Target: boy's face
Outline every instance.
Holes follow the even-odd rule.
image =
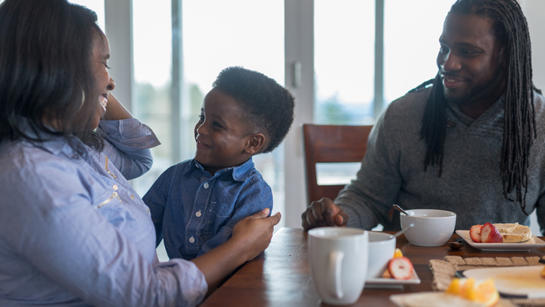
[[[250,158],[253,154],[258,153],[261,147],[257,148],[254,145],[256,136],[263,135],[254,133],[251,126],[244,117],[245,111],[235,99],[227,95],[216,89],[212,89],[206,96],[199,120],[195,127],[195,137],[197,146],[195,159],[205,167],[209,171],[213,173],[221,169],[234,166],[241,164]]]

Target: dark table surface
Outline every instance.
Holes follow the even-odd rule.
[[[201,306],[277,306],[281,307],[302,306],[328,306],[321,303],[319,296],[314,286],[308,261],[306,235],[301,228],[281,228],[274,235],[270,245],[261,256],[247,263],[241,267],[205,300]],[[429,259],[442,259],[445,255],[506,257],[513,256],[531,256],[530,252],[484,252],[473,248],[465,244],[461,249],[456,251],[450,250],[446,244],[439,247],[418,247],[411,244],[401,235],[397,240],[397,247],[411,260],[422,283],[394,288],[374,288],[366,287],[359,299],[353,306],[395,306],[388,297],[393,294],[417,292],[432,290],[432,273],[429,266]],[[460,238],[454,234],[451,240]]]

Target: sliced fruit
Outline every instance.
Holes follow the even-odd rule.
[[[446,293],[456,295],[460,295],[461,293],[461,289],[462,283],[460,278],[453,278],[450,283],[448,287],[445,291]]]
[[[396,248],[394,252],[393,258],[396,258],[403,257],[403,255],[402,251],[398,248]]]
[[[472,278],[463,279],[453,278],[449,286],[445,292],[447,294],[459,296],[465,299],[470,301],[477,302],[486,306],[492,306],[496,304],[499,300],[499,294],[496,288],[492,279],[489,279],[478,283]]]
[[[468,278],[467,280],[466,278],[461,288],[460,295],[466,299],[470,300],[474,300],[475,296],[475,280],[472,278]]]
[[[503,238],[502,236],[493,224],[486,222],[481,229],[481,234],[480,238],[482,243],[501,243],[503,242]]]
[[[406,257],[396,257],[398,258],[393,258],[389,261],[388,266],[388,270],[390,274],[394,279],[401,280],[407,280],[412,277],[414,268],[410,260]]]
[[[470,234],[470,237],[473,242],[480,243],[481,241],[481,233],[482,225],[475,225],[471,226],[469,234]]]
[[[475,295],[473,300],[480,303],[484,304],[487,306],[492,306],[496,304],[499,300],[499,294],[492,279],[488,279],[479,283],[475,288]]]
[[[545,265],[541,271],[540,276],[541,274],[541,277],[545,278]]]

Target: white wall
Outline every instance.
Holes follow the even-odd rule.
[[[312,122],[313,116],[314,93],[312,84],[314,76],[313,36],[304,33],[313,33],[313,0],[305,0],[297,1],[285,0],[285,74],[286,85],[295,98],[295,115],[293,124],[285,140],[285,162],[284,166],[285,182],[285,209],[283,219],[285,227],[300,227],[301,223],[300,215],[305,209],[307,204],[304,171],[302,124]],[[301,68],[299,80],[295,80],[293,70],[294,63],[299,63]]]
[[[545,15],[545,1],[541,0],[523,0],[519,2],[526,16],[530,32],[532,47],[532,60],[534,84],[540,89],[545,90],[545,19],[543,18]],[[531,215],[531,228],[533,233],[540,233],[537,221],[536,215],[535,213]]]
[[[534,82],[537,87],[545,91],[545,15],[545,1],[541,0],[524,0],[520,2],[527,19],[529,27],[532,45],[532,57],[534,78]]]

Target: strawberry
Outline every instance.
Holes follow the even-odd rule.
[[[410,260],[406,257],[398,257],[396,258],[392,258],[388,263],[388,271],[393,278],[399,280],[407,280],[411,278],[413,274],[414,269],[412,264]]]
[[[480,243],[481,241],[481,233],[482,225],[475,225],[471,226],[469,234],[470,234],[470,237],[473,242]]]
[[[488,222],[482,226],[480,236],[481,242],[486,243],[501,243],[503,242],[503,238],[502,236],[493,224],[492,224]]]

